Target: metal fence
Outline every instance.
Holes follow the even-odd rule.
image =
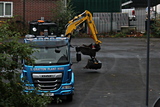
[[[117,32],[115,31],[120,31],[122,26],[129,26],[128,15],[127,13],[93,13],[93,19],[96,25],[97,29],[99,32],[100,33],[110,32],[112,31]]]
[[[114,32],[120,32],[124,29],[134,29],[135,32],[142,32],[142,33],[146,32],[146,20],[147,16],[146,9],[145,7],[140,8],[139,6],[139,8],[135,8],[136,19],[138,20],[134,21],[129,21],[128,18],[128,14],[126,13],[120,13],[122,12],[117,13],[116,11],[116,13],[112,12],[114,13],[106,12],[107,13],[103,12],[93,13],[93,19],[97,28],[97,29],[100,35],[101,33]],[[154,20],[160,19],[160,15],[158,14],[153,13],[154,17],[155,17]]]

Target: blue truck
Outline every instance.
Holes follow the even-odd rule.
[[[62,37],[42,37],[44,36],[35,37],[32,35],[26,35],[27,38],[24,39],[24,42],[31,45],[35,51],[32,56],[35,57],[34,66],[29,65],[25,64],[28,63],[24,61],[24,68],[23,72],[21,76],[23,78],[24,76],[28,80],[29,84],[25,84],[25,92],[27,92],[31,90],[33,90],[34,87],[38,87],[39,89],[39,93],[37,94],[44,95],[46,92],[48,96],[63,95],[67,96],[67,100],[71,101],[74,89],[74,74],[72,71],[71,67],[72,63],[70,59],[70,43],[68,38],[64,37],[60,38]]]
[[[30,22],[29,34],[25,36],[24,41],[24,43],[28,44],[33,48],[34,52],[34,53],[30,56],[34,58],[34,62],[33,65],[27,64],[27,60],[23,60],[23,68],[24,68],[21,74],[21,78],[25,78],[21,80],[26,83],[25,84],[25,90],[24,90],[26,93],[31,91],[35,89],[39,89],[38,90],[37,94],[41,95],[52,96],[65,96],[68,101],[72,101],[74,92],[74,73],[71,68],[72,64],[70,53],[71,44],[70,43],[71,39],[70,37],[75,27],[73,26],[78,26],[77,23],[78,21],[79,23],[79,19],[75,19],[71,21],[70,21],[66,29],[66,31],[65,35],[59,35],[57,29],[58,26],[54,23],[49,21],[39,20],[34,21]],[[91,31],[94,33],[93,38],[95,41],[95,43],[92,47],[91,45],[75,47],[77,52],[76,57],[77,61],[81,61],[81,56],[80,52],[85,55],[88,55],[92,58],[88,60],[88,62],[86,68],[91,69],[100,69],[102,65],[100,61],[98,61],[95,57],[95,53],[100,50],[99,42],[100,44],[101,42],[95,37],[95,30]],[[83,14],[87,14],[87,12],[83,12],[82,16],[78,16],[83,18],[80,19],[86,18],[82,21],[80,20],[81,23],[87,20],[89,15],[87,16]],[[90,24],[92,30],[94,27],[94,26]],[[95,45],[94,49],[91,48]]]

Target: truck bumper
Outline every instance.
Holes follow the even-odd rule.
[[[55,90],[48,90],[46,91],[38,90],[37,94],[40,95],[52,96],[67,95],[74,94],[74,74],[72,71],[72,77],[70,82],[68,83],[62,83],[59,89]],[[28,93],[29,92],[33,91],[35,87],[34,88],[34,84],[25,84],[25,88],[24,92]]]

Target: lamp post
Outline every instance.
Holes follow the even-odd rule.
[[[149,54],[150,50],[149,52],[150,48],[150,0],[147,0],[148,4],[147,2],[148,6],[148,13],[147,26],[147,59],[146,72],[146,107],[148,107],[149,93]]]

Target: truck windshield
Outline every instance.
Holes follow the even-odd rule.
[[[32,55],[35,59],[35,63],[33,64],[38,65],[58,65],[67,64],[69,63],[68,52],[68,48],[67,46],[64,46],[60,47],[53,48],[49,47],[39,48],[35,48],[33,49],[37,51],[32,54]]]

